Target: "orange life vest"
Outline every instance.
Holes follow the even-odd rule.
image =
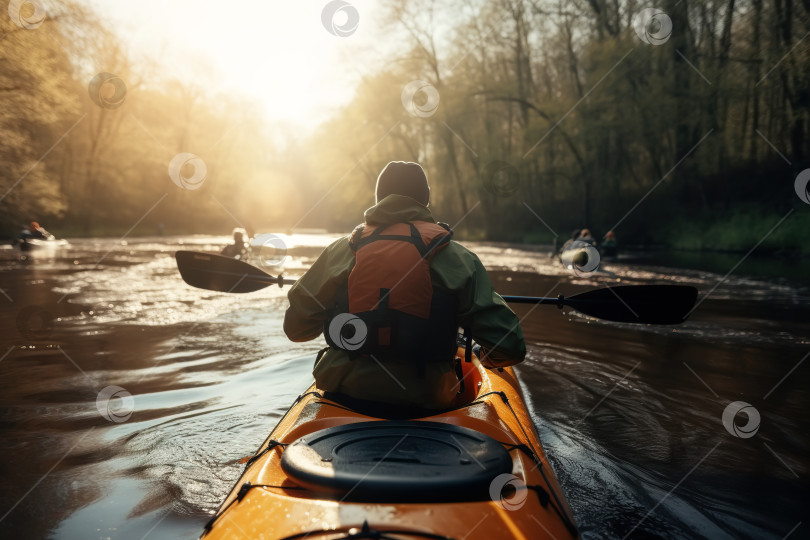
[[[425,221],[415,221],[381,226],[359,225],[350,237],[349,245],[355,255],[356,262],[349,276],[346,297],[339,300],[334,316],[326,323],[325,336],[329,345],[358,354],[377,354],[389,357],[417,357],[420,362],[438,358],[453,357],[457,327],[456,320],[455,298],[448,293],[434,290],[430,274],[430,264],[433,256],[448,244],[452,236],[449,226]]]

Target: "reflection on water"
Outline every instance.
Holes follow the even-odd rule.
[[[228,238],[138,239],[125,245],[106,240],[77,240],[69,249],[21,260],[15,250],[0,250],[0,317],[3,330],[0,340],[0,473],[0,536],[74,538],[194,538],[240,474],[239,459],[253,452],[292,400],[311,380],[312,359],[323,343],[289,344],[281,329],[286,292],[275,287],[241,296],[190,289],[178,277],[173,258],[175,249],[218,251]],[[502,294],[570,295],[598,284],[664,282],[694,283],[707,298],[686,324],[678,327],[655,327],[599,322],[565,311],[517,306],[530,354],[518,370],[541,435],[585,538],[644,537],[781,538],[803,519],[810,434],[806,417],[810,368],[799,360],[810,351],[807,285],[796,281],[746,277],[741,271],[721,282],[723,273],[645,265],[625,259],[608,264],[589,280],[570,276],[542,249],[486,244],[474,244]],[[753,438],[735,438],[722,427],[722,412],[731,401],[748,401],[761,413],[761,427]],[[105,420],[96,409],[98,392],[114,384],[134,395],[134,414],[122,424]],[[287,275],[299,275],[333,236],[284,236],[288,249]],[[801,524],[793,535],[805,536]]]

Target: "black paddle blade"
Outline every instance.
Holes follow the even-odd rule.
[[[279,283],[279,279],[268,274],[256,267],[240,260],[214,254],[189,251],[177,251],[175,255],[179,272],[186,283],[197,288],[222,292],[241,293],[251,292],[262,289],[270,285]],[[283,280],[284,284],[290,280]]]
[[[563,304],[592,317],[619,322],[654,324],[679,324],[685,321],[697,298],[697,289],[691,286],[675,285],[642,285],[638,286],[616,286],[585,292],[565,299]]]

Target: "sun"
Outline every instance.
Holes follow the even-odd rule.
[[[131,48],[156,59],[162,72],[181,81],[200,82],[211,94],[236,93],[261,104],[264,114],[270,122],[284,122],[304,127],[311,126],[327,118],[333,109],[349,101],[360,76],[373,68],[369,59],[377,7],[370,1],[351,2],[354,12],[343,9],[330,13],[327,0],[298,2],[172,0],[118,0],[114,2],[87,0],[90,5],[108,19],[114,33]],[[330,26],[323,18],[331,13]]]

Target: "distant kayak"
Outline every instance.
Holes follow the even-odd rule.
[[[11,244],[18,246],[20,250],[25,252],[38,250],[46,250],[62,248],[66,247],[70,245],[68,241],[64,239],[49,239],[27,238],[18,238]]]
[[[602,258],[609,258],[614,259],[618,257],[618,247],[615,242],[611,243],[604,242],[600,247],[600,251]]]

